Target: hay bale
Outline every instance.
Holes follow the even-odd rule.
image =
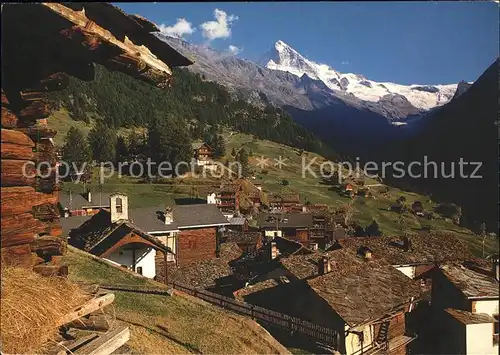
[[[1,341],[4,353],[39,353],[46,349],[57,336],[58,330],[57,324],[61,317],[90,298],[81,288],[65,279],[58,277],[44,277],[30,270],[22,268],[2,265],[1,292],[1,312],[0,325]]]

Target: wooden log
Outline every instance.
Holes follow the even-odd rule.
[[[46,101],[43,100],[39,101],[35,101],[30,104],[26,107],[21,110],[18,114],[18,118],[23,121],[29,121],[33,122],[38,119],[45,118],[51,115],[53,111],[52,105]]]
[[[37,195],[37,193],[33,187],[25,186],[21,187],[3,187],[0,189],[1,211],[1,215],[4,216],[18,215],[19,214],[31,211],[34,203],[33,202]],[[49,201],[45,201],[42,203],[46,203]]]
[[[45,93],[41,92],[34,91],[30,92],[24,92],[24,91],[20,93],[21,98],[25,101],[41,101],[46,99],[47,97]]]
[[[13,112],[6,108],[6,107],[2,106],[1,111],[1,127],[4,128],[14,128],[16,127],[18,122],[18,118]],[[3,95],[2,93],[2,97],[3,99]],[[2,104],[3,106],[3,101]]]
[[[0,204],[1,210],[0,210],[2,217],[17,215],[27,212],[31,212],[33,207],[43,204],[49,203],[54,204],[58,204],[58,192],[50,193],[41,193],[36,191],[35,188],[28,186],[19,186],[17,187],[1,187],[0,192],[0,198],[1,202]]]
[[[91,314],[87,317],[83,317],[76,320],[65,325],[65,328],[73,328],[90,331],[108,331],[110,327],[110,323],[107,318],[106,314],[100,313],[102,314]]]
[[[16,130],[4,129],[2,127],[1,131],[0,138],[2,144],[6,143],[10,143],[19,145],[23,145],[31,147],[35,147],[35,144],[29,136],[23,133]]]
[[[1,237],[1,245],[4,247],[16,246],[19,245],[32,243],[34,239],[34,237],[36,233],[29,231],[25,232],[20,232],[15,234],[7,235],[2,232]],[[43,232],[43,229],[39,230]]]
[[[130,332],[128,326],[119,326],[113,329],[112,329],[98,338],[73,352],[73,354],[78,355],[106,355],[111,354],[127,342],[130,338]]]
[[[51,261],[52,256],[57,256],[64,255],[67,247],[67,242],[61,238],[50,236],[42,236],[38,237],[35,237],[34,241],[31,245],[31,251],[35,252],[37,255],[46,261]],[[57,266],[56,264],[52,266]]]
[[[8,247],[1,247],[1,259],[2,263],[6,263],[7,265],[23,267],[27,268],[31,268],[34,264],[33,265],[33,260],[31,252],[30,244],[24,244]]]
[[[110,304],[114,301],[115,297],[113,293],[109,293],[99,297],[95,298],[88,301],[80,307],[62,317],[58,322],[58,325],[61,326],[72,322],[80,318],[98,310],[101,309]]]
[[[59,342],[52,348],[47,350],[47,355],[62,355],[73,354],[74,350],[83,346],[98,338],[99,334],[95,333],[91,333],[83,336],[79,336],[79,337],[73,340],[68,340],[70,341],[64,340]]]
[[[0,161],[1,171],[0,173],[2,186],[30,186],[34,185],[35,181],[36,174],[36,170],[33,162],[28,160],[9,160],[3,159]]]
[[[2,171],[0,175],[1,177],[2,186],[6,187],[13,186],[35,186],[36,184],[36,178],[15,174],[5,173]]]
[[[47,265],[43,264],[41,265],[37,265],[33,267],[33,271],[45,277],[52,276],[66,277],[68,274],[68,266],[66,265]]]
[[[1,158],[4,159],[30,160],[34,160],[35,154],[33,148],[25,145],[20,145],[12,143],[2,143],[0,148],[1,154]]]
[[[22,213],[24,214],[13,216],[7,216],[2,215],[1,222],[1,243],[2,247],[12,246],[30,243],[34,242],[35,235],[45,233],[48,227],[46,223],[34,218],[31,213]]]

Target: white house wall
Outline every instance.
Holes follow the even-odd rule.
[[[487,314],[491,316],[500,314],[499,313],[499,301],[498,299],[496,300],[475,300],[475,313],[483,313]]]
[[[216,204],[216,194],[214,193],[207,195],[207,204]]]
[[[466,326],[466,347],[467,355],[485,355],[498,354],[498,344],[494,345],[493,342],[493,323],[484,323],[482,324],[470,324]]]
[[[272,238],[276,236],[281,237],[283,236],[281,230],[265,230],[264,234],[265,234],[266,237],[268,237]],[[277,233],[276,235],[274,234]]]
[[[415,273],[416,267],[414,266],[396,266],[396,269],[403,273],[404,274],[408,277],[412,279],[415,277]]]
[[[135,256],[136,260],[135,265],[135,271],[133,268],[134,263],[133,256],[133,250],[125,248],[119,248],[115,250],[109,255],[105,259],[110,261],[121,266],[126,266],[130,270],[136,272],[138,267],[142,267],[142,275],[149,278],[154,278],[156,274],[155,265],[155,258],[156,252],[152,247],[147,247],[135,249]]]
[[[345,338],[345,345],[346,355],[350,355],[361,354],[365,352],[373,347],[373,326],[367,324],[363,329],[363,343],[361,344],[359,337],[357,334],[349,332]],[[348,328],[346,326],[346,331]]]

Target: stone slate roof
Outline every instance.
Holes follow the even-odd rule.
[[[499,298],[499,283],[492,274],[488,276],[488,270],[483,271],[479,269],[475,270],[462,264],[454,263],[456,264],[441,265],[440,269],[445,276],[468,298],[472,299],[477,298]]]
[[[129,210],[129,217],[134,224],[150,233],[164,231],[173,231],[185,228],[192,227],[212,225],[228,225],[229,223],[224,216],[214,204],[195,204],[191,205],[178,205],[172,206],[173,216],[173,223],[165,224],[163,214],[165,210],[165,206],[151,207],[135,209]]]
[[[339,250],[332,255],[333,264],[332,271],[326,274],[306,280],[311,289],[331,306],[334,311],[350,326],[355,326],[382,317],[393,309],[407,303],[413,297],[419,297],[421,292],[418,284],[382,260],[365,261],[349,251]]]
[[[222,243],[220,246],[220,257],[208,260],[204,260],[191,262],[176,268],[168,268],[169,280],[174,282],[199,288],[207,288],[217,284],[217,280],[229,277],[231,277],[233,273],[229,263],[242,255],[242,250],[234,243]]]
[[[224,239],[228,242],[242,243],[249,244],[257,244],[259,240],[263,237],[262,236],[261,232],[254,232],[246,231],[248,232],[236,231],[228,231],[224,232]]]
[[[257,225],[261,228],[274,228],[278,225],[279,228],[307,228],[313,226],[313,218],[312,214],[308,213],[287,213],[283,214],[279,213],[262,213],[257,216]],[[278,223],[275,221],[279,219]]]
[[[111,194],[103,192],[102,195],[102,205],[101,202],[101,196],[100,192],[91,191],[91,202],[88,201],[84,194],[76,193],[72,193],[71,198],[71,209],[74,210],[82,209],[85,207],[92,207],[96,208],[103,207],[109,207],[109,198]],[[59,203],[63,209],[70,207],[70,197],[68,192],[59,191]]]
[[[487,314],[481,313],[472,313],[467,311],[456,309],[448,308],[444,311],[454,318],[464,324],[475,324],[492,323],[496,322],[494,318]]]
[[[246,218],[242,217],[232,217],[234,218],[230,218],[229,221],[230,225],[241,225],[241,226],[245,224],[246,220]]]
[[[179,230],[178,225],[175,221],[169,224],[165,224],[163,216],[165,209],[162,205],[161,207],[148,207],[133,209],[129,210],[129,220],[140,228],[150,233],[156,232],[175,231]]]
[[[430,232],[432,233],[421,233],[410,236],[412,251],[405,252],[402,248],[402,239],[398,237],[353,237],[344,239],[339,242],[342,247],[356,252],[360,247],[366,247],[372,250],[373,258],[381,258],[393,265],[428,263],[440,263],[448,261],[463,260],[472,260],[474,257],[463,242],[452,233]]]
[[[72,229],[75,229],[79,227],[85,222],[91,218],[91,216],[74,216],[70,217],[66,217],[60,218],[60,221],[62,229],[63,235],[67,235],[70,233]]]

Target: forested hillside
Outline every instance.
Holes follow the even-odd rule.
[[[101,67],[97,67],[96,81],[86,82],[73,78],[68,88],[54,94],[53,98],[69,110],[73,119],[87,121],[94,118],[113,128],[138,126],[147,127],[160,120],[167,121],[189,132],[193,139],[202,138],[209,127],[226,126],[241,132],[252,134],[262,139],[267,139],[315,152],[332,157],[333,153],[313,134],[298,124],[282,109],[269,105],[264,108],[255,106],[233,97],[224,87],[214,82],[204,81],[200,75],[192,73],[184,69],[175,70],[173,87],[168,90],[161,90],[150,86],[117,72],[110,72]]]

